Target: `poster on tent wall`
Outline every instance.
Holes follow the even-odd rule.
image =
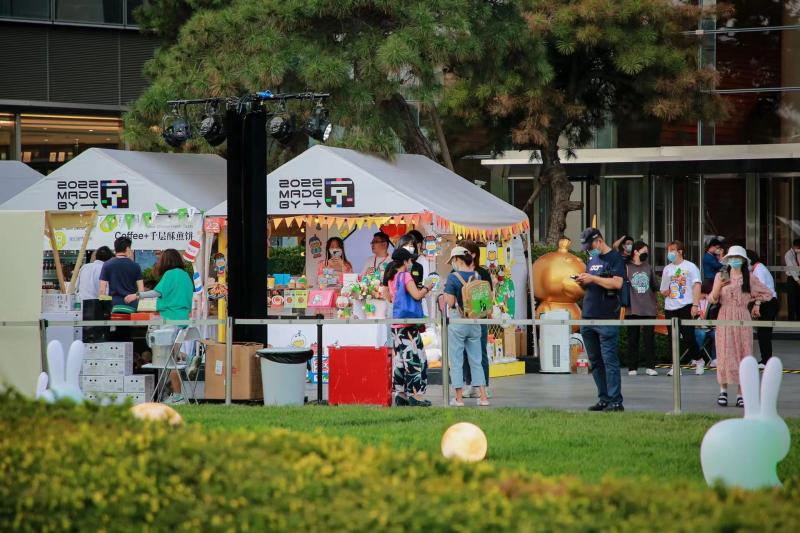
[[[133,250],[162,250],[170,248],[185,250],[190,240],[200,240],[202,228],[202,217],[199,213],[191,216],[174,214],[129,214],[122,215],[99,215],[97,227],[92,232],[87,248],[93,250],[101,246],[107,246],[113,249],[114,240],[125,235],[132,240]],[[55,230],[56,244],[60,250],[80,250],[84,234],[84,230],[74,229]],[[50,250],[50,241],[43,236],[43,250]]]

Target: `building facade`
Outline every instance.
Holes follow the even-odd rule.
[[[666,126],[640,118],[599,131],[593,146],[578,151],[575,158],[564,160],[575,189],[572,199],[584,201],[584,209],[568,216],[568,236],[575,240],[583,227],[594,221],[611,238],[627,233],[650,243],[657,266],[665,264],[665,244],[676,238],[688,244],[690,260],[700,261],[705,243],[713,236],[724,236],[729,243],[741,244],[758,251],[769,265],[782,267],[782,258],[794,238],[800,237],[800,0],[732,0],[736,10],[734,18],[717,28],[713,22],[701,24],[703,40],[702,57],[722,74],[718,92],[730,103],[731,115],[726,121]],[[497,158],[482,161],[491,170],[492,190],[519,206],[523,205],[533,190],[538,168],[530,153],[508,152]],[[549,210],[549,191],[542,191],[535,205],[532,224],[540,239],[544,237]]]
[[[143,63],[151,58],[159,43],[157,39],[140,33],[133,19],[132,13],[144,0],[0,0],[0,62],[0,158],[21,160],[45,175],[90,147],[123,148],[121,116],[129,103],[137,98],[149,84],[142,74]]]

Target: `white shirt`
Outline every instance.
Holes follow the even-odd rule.
[[[365,276],[369,268],[374,268],[380,272],[380,277],[382,281],[384,272],[387,267],[391,261],[391,257],[387,255],[384,259],[377,258],[374,254],[368,257],[362,270],[362,274]]]
[[[693,304],[693,292],[694,284],[701,284],[701,276],[698,267],[689,261],[685,260],[678,265],[670,263],[664,268],[660,288],[661,291],[669,290],[669,294],[665,298],[665,309],[672,311]]]
[[[96,259],[94,262],[84,265],[80,270],[78,279],[77,294],[80,300],[98,299],[99,295],[99,289],[100,275],[104,262]]]
[[[753,270],[752,274],[764,285],[769,289],[772,295],[772,298],[777,298],[777,292],[776,294],[774,279],[771,274],[765,266],[761,263],[757,263]]]
[[[790,248],[786,253],[784,257],[786,267],[798,267],[798,257],[800,257],[800,253],[795,252],[794,248]],[[792,277],[796,281],[800,284],[800,275],[797,269],[787,270],[787,275]]]

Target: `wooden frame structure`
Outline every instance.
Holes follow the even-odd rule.
[[[64,294],[75,294],[79,271],[82,265],[88,243],[97,220],[97,211],[45,211],[45,236],[48,237],[53,255],[60,291]],[[56,231],[61,229],[83,229],[84,233],[80,250],[68,287],[65,280],[56,237]]]

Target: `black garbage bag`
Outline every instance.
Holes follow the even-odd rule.
[[[266,348],[257,351],[257,354],[261,357],[273,362],[284,364],[304,364],[313,357],[313,350],[306,348],[284,347],[279,347],[275,348]]]

